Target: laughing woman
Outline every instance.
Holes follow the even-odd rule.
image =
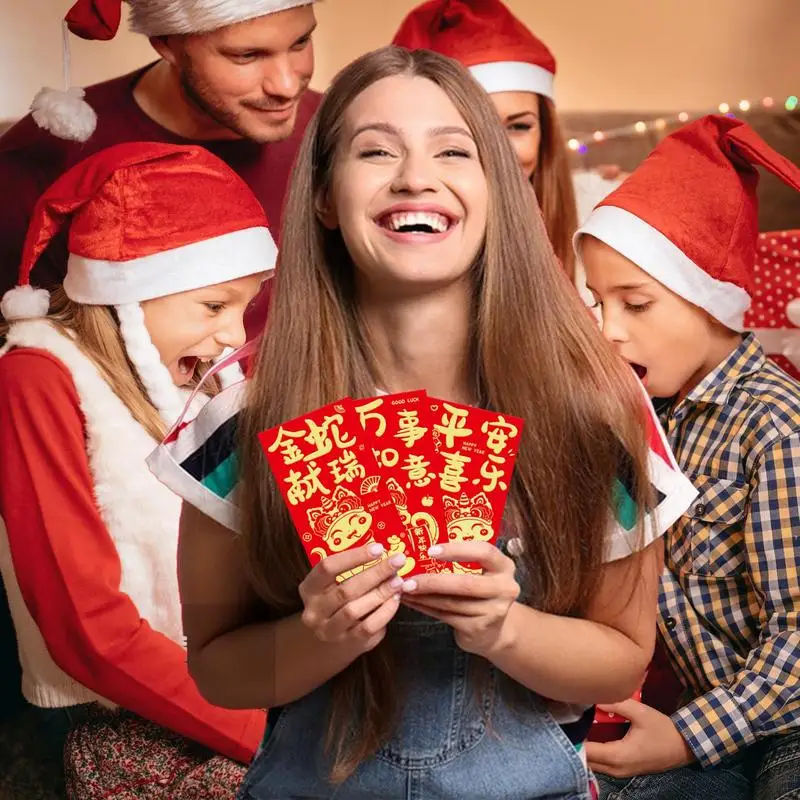
[[[623,469],[636,507],[646,509],[651,494],[646,430],[655,431],[641,387],[609,350],[553,257],[535,205],[489,99],[465,69],[435,53],[388,48],[361,57],[337,75],[306,135],[294,174],[274,301],[252,381],[213,399],[194,423],[180,429],[150,462],[160,477],[189,501],[182,519],[179,570],[191,672],[209,701],[232,708],[274,707],[268,734],[240,792],[240,798],[346,797],[350,800],[417,797],[583,799],[592,796],[581,746],[596,702],[627,697],[638,684],[652,652],[660,534],[695,494],[688,482],[671,469],[657,526],[644,510],[629,531],[616,526],[612,487]],[[310,569],[256,438],[259,432],[346,395],[360,397],[423,388],[436,397],[500,410],[527,419],[500,548],[484,542],[444,543],[435,557],[483,564],[482,575],[428,574],[403,581],[392,557],[338,585],[334,577],[376,557],[370,545],[336,554]],[[201,464],[219,465],[228,458],[239,465],[224,480],[202,481]]]

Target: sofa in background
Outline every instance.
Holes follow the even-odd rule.
[[[680,123],[658,131],[648,131],[590,143],[585,154],[572,153],[574,166],[588,168],[601,164],[617,164],[627,172],[632,171],[647,155],[663,136],[680,127]],[[762,171],[762,179],[759,185],[759,230],[764,231],[788,230],[800,228],[800,193],[787,186],[775,177]],[[793,112],[782,110],[756,110],[740,115],[770,146],[795,164],[800,165],[800,109]],[[583,141],[592,139],[593,132],[597,130],[605,131],[632,125],[641,120],[676,117],[676,112],[667,111],[662,113],[599,112],[595,113],[566,112],[559,115],[567,137]]]

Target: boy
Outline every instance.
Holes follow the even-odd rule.
[[[574,239],[601,314],[604,334],[637,373],[653,398],[665,398],[661,417],[677,461],[700,493],[693,507],[668,532],[659,600],[659,641],[685,689],[667,714],[631,700],[605,709],[629,719],[632,726],[620,741],[587,745],[588,762],[601,776],[603,798],[694,798],[734,800],[752,798],[751,764],[766,751],[772,766],[755,798],[792,798],[800,784],[800,635],[800,386],[766,358],[757,340],[743,331],[743,314],[751,302],[750,269],[756,258],[758,163],[800,191],[800,170],[768,147],[746,124],[734,119],[710,115],[667,136],[627,181],[596,208]]]

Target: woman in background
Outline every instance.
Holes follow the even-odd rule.
[[[563,267],[589,302],[593,303],[577,270],[571,241],[579,223],[588,216],[594,206],[617,186],[619,182],[605,179],[595,171],[571,172],[568,151],[554,102],[555,58],[548,48],[499,0],[430,0],[413,9],[402,22],[391,43],[410,49],[429,49],[456,59],[463,64],[490,95],[525,175],[534,189],[552,246]]]

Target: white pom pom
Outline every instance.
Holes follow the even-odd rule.
[[[49,293],[43,289],[37,289],[29,285],[15,287],[4,294],[0,303],[0,312],[7,321],[45,317],[48,313],[50,300]]]
[[[787,317],[792,324],[800,328],[800,298],[795,298],[787,304],[785,311]]]
[[[95,111],[83,99],[85,92],[81,87],[72,87],[64,91],[44,88],[38,92],[31,106],[32,116],[37,125],[60,138],[81,142],[87,141],[95,130],[97,119]]]

